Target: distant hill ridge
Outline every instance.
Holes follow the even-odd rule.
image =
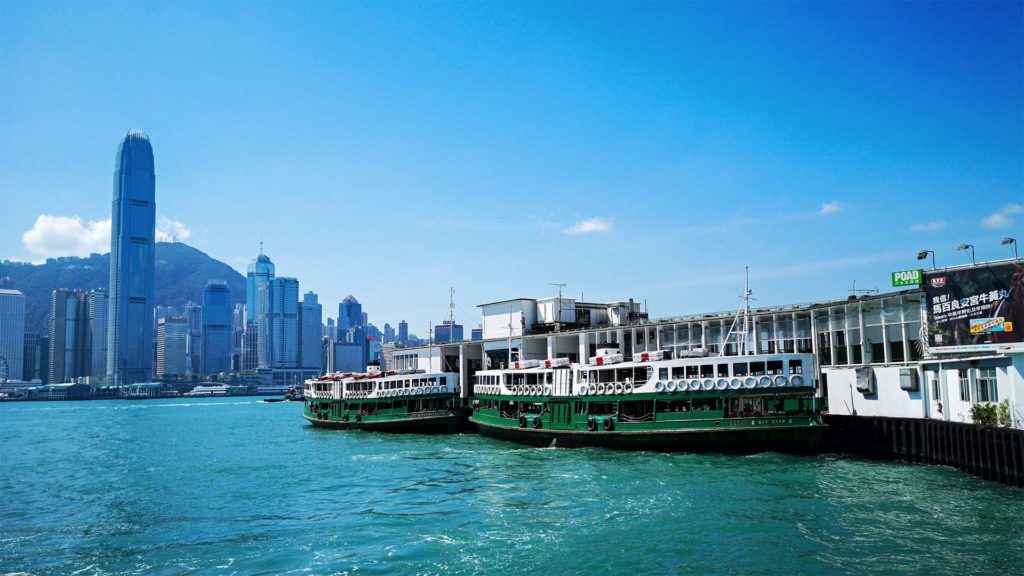
[[[26,331],[46,334],[51,292],[60,288],[86,290],[98,288],[109,289],[109,254],[91,254],[89,258],[69,257],[54,258],[41,265],[9,261],[0,262],[0,278],[10,276],[13,287],[26,295]],[[154,295],[155,305],[172,306],[180,310],[189,300],[201,304],[206,281],[215,279],[227,281],[233,303],[245,303],[245,277],[226,264],[211,257],[197,249],[182,243],[159,242],[155,246],[155,284]]]

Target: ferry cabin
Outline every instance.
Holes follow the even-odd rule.
[[[745,427],[811,425],[819,422],[819,410],[813,366],[813,356],[808,354],[766,355],[662,360],[621,363],[597,366],[597,358],[590,364],[547,369],[536,367],[523,370],[490,370],[477,372],[474,389],[478,409],[472,418],[480,424],[551,430],[608,431],[692,429],[722,429]]]
[[[404,374],[385,373],[377,375],[329,375],[307,382],[307,396],[305,416],[315,424],[327,422],[342,423],[366,423],[361,427],[371,428],[374,423],[386,424],[393,421],[451,416],[457,408],[457,375],[449,373],[423,374]]]

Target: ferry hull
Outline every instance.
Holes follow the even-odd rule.
[[[435,434],[450,434],[460,432],[465,428],[464,419],[459,413],[434,417],[414,418],[406,418],[387,420],[365,420],[358,422],[351,420],[347,421],[320,419],[305,414],[301,415],[315,427],[343,430],[358,430],[395,433]]]
[[[798,454],[814,454],[819,452],[826,425],[783,427],[698,430],[616,431],[573,431],[524,428],[495,425],[481,422],[474,422],[482,435],[533,446],[546,447],[552,446],[564,448],[600,447],[610,449],[636,451],[745,453],[776,452]]]

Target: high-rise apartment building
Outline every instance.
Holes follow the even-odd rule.
[[[300,308],[300,368],[319,369],[321,366],[322,340],[323,327],[322,322],[322,307],[318,302],[318,296],[312,292],[307,292],[304,296]]]
[[[255,372],[259,366],[258,342],[259,328],[258,324],[247,321],[242,338],[241,363],[241,372]]]
[[[181,317],[165,317],[158,320],[157,331],[156,377],[162,379],[185,376],[187,371],[186,360],[186,351],[189,332],[187,320]]]
[[[155,215],[155,176],[153,152],[149,138],[143,131],[131,130],[120,141],[115,160],[112,212],[111,237],[107,371],[109,383],[116,385],[146,381],[151,378],[153,363],[152,345],[153,337],[152,326],[154,279]]]
[[[205,287],[202,309],[202,331],[201,374],[208,375],[231,372],[231,342],[232,306],[229,288],[227,282],[222,280],[210,280]]]
[[[25,339],[25,296],[19,291],[11,289],[0,289],[0,382],[8,380],[22,380],[23,374]]]

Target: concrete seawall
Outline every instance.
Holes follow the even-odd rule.
[[[829,415],[824,418],[830,428],[825,440],[826,450],[866,457],[922,464],[953,466],[966,473],[1011,486],[1024,487],[1024,429],[990,428],[968,424],[934,420],[918,419]]]

